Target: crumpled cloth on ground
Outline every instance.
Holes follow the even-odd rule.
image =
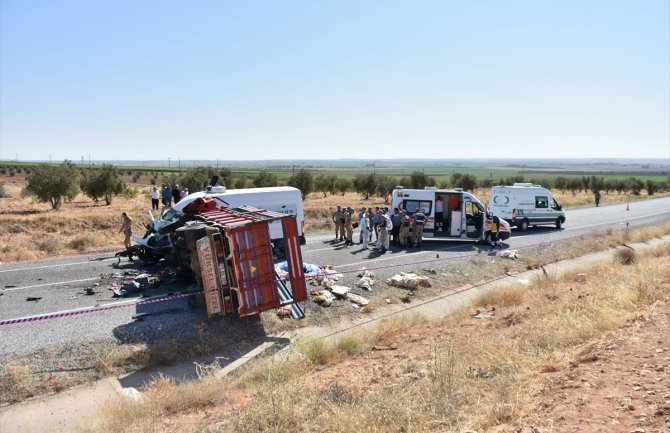
[[[303,261],[303,271],[308,274],[320,272],[324,267],[320,265],[304,263]],[[288,266],[287,261],[283,261],[275,264],[275,268],[278,268],[283,271],[288,271]]]
[[[504,250],[499,253],[499,256],[505,258],[513,259],[517,259],[519,256],[518,251],[516,250]]]
[[[372,290],[372,286],[373,286],[375,282],[373,278],[366,276],[364,276],[360,278],[360,279],[356,284],[356,286],[365,290],[370,291]]]
[[[431,285],[428,277],[420,276],[413,273],[409,273],[401,272],[399,275],[397,274],[386,280],[386,283],[390,285],[395,286],[413,289],[420,287],[431,287]]]

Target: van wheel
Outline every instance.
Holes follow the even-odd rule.
[[[528,229],[529,225],[529,223],[527,219],[523,219],[518,225],[518,227],[521,231],[525,231]]]
[[[562,228],[562,224],[563,222],[561,217],[559,217],[558,219],[557,217],[556,223],[555,225],[557,229],[561,229]]]

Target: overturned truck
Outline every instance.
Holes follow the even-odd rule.
[[[192,213],[184,224],[170,233],[173,249],[171,262],[183,276],[190,273],[203,290],[208,315],[227,314],[251,315],[290,304],[292,318],[302,318],[304,314],[297,302],[306,300],[307,294],[296,217],[249,206],[241,206],[236,208],[211,208]],[[282,280],[276,273],[269,224],[274,222],[280,223],[283,231],[283,250],[288,266],[288,276]]]

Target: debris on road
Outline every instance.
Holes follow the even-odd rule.
[[[368,277],[373,279],[375,278],[375,274],[374,271],[368,270],[364,267],[358,270],[360,271],[357,273],[357,277],[361,277],[360,278],[364,277]]]
[[[26,300],[28,302],[36,302],[42,299],[42,297],[27,297]]]

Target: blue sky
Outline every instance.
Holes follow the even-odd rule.
[[[471,158],[670,157],[670,9],[668,0],[518,1],[194,1],[64,1],[0,0],[0,159],[80,159],[82,155],[96,159],[217,159],[222,160],[323,158]]]

